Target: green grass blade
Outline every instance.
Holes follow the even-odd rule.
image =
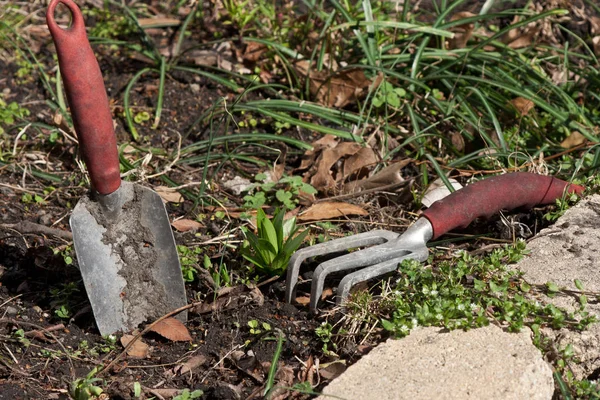
[[[140,137],[135,127],[135,123],[131,114],[130,105],[129,107],[130,99],[130,94],[134,84],[141,78],[141,76],[154,70],[151,68],[144,68],[136,73],[128,83],[125,89],[123,102],[124,106],[125,115],[127,124],[132,136],[135,141],[139,141]]]
[[[155,117],[154,122],[152,128],[157,129],[160,119],[163,106],[164,94],[165,87],[166,67],[166,62],[165,58],[161,56],[160,59],[159,80],[158,97],[157,104],[155,112]]]

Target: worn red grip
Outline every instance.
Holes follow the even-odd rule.
[[[572,184],[553,177],[521,172],[502,175],[483,180],[467,186],[436,202],[422,214],[433,225],[433,240],[438,237],[456,228],[468,226],[472,221],[479,217],[489,217],[502,210],[510,210],[520,207],[530,208],[536,205],[549,204],[562,197],[564,193],[575,193],[579,194],[585,189],[581,186]]]
[[[51,0],[47,10],[46,20],[57,50],[59,65],[76,132],[79,140],[81,154],[88,168],[93,187],[101,194],[110,194],[119,188],[121,182],[120,177],[118,153],[112,118],[101,72],[98,64],[87,38],[83,17],[77,5],[71,0]],[[60,3],[64,4],[70,11],[72,15],[72,25],[64,30],[57,25],[54,15],[56,6]]]

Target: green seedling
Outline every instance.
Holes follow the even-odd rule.
[[[63,305],[61,306],[55,310],[55,313],[59,318],[64,319],[68,319],[71,317],[71,313],[67,306]]]
[[[101,379],[95,377],[99,371],[101,367],[96,367],[84,378],[77,379],[71,384],[69,392],[70,396],[75,400],[91,400],[96,398],[103,393],[103,389],[101,387],[94,385],[98,382],[102,381]]]
[[[14,124],[16,120],[22,119],[30,115],[30,111],[26,108],[22,107],[16,102],[12,102],[8,105],[0,96],[0,135],[5,132],[3,125],[9,127]]]
[[[376,107],[380,107],[386,105],[393,109],[397,109],[401,106],[401,102],[404,97],[406,97],[407,93],[405,89],[398,87],[394,87],[390,82],[384,81],[380,86],[376,94],[373,99],[373,105]]]
[[[215,288],[215,292],[224,287],[231,286],[233,279],[233,277],[228,270],[226,264],[222,263],[217,264],[213,264],[210,258],[206,255],[204,255],[203,265],[205,269],[209,271],[214,282]]]
[[[14,339],[16,339],[19,343],[25,347],[29,347],[31,343],[29,339],[25,336],[25,333],[23,329],[19,329],[15,331],[14,331],[12,335]]]
[[[179,255],[180,261],[183,277],[186,282],[193,282],[196,277],[198,272],[196,268],[199,263],[199,258],[202,253],[202,248],[198,247],[191,248],[183,245],[177,245],[177,250]]]
[[[202,390],[194,390],[193,392],[188,389],[184,389],[180,394],[174,397],[173,396],[173,400],[190,400],[197,399],[201,398],[204,394]]]
[[[34,204],[32,203],[39,204],[45,204],[45,201],[43,197],[37,194],[25,193],[21,196],[21,201],[25,204]]]
[[[555,221],[566,212],[566,210],[570,208],[573,203],[577,201],[579,197],[575,194],[571,194],[565,198],[556,200],[556,210],[548,212],[544,216],[545,219],[549,221]]]
[[[256,335],[260,334],[264,331],[271,331],[272,329],[270,325],[266,322],[259,323],[259,321],[255,320],[251,320],[247,323],[250,329],[250,333],[254,335]]]
[[[73,251],[71,246],[68,246],[63,249],[54,249],[53,252],[55,255],[59,255],[62,256],[65,263],[65,265],[72,265],[73,263]]]
[[[315,329],[315,332],[317,336],[321,341],[323,343],[322,350],[325,355],[335,355],[335,353],[330,349],[330,345],[334,350],[337,350],[337,344],[332,340],[333,332],[333,325],[327,322],[323,322],[320,326]]]
[[[242,254],[244,258],[252,263],[257,271],[261,274],[270,276],[283,274],[292,255],[302,243],[308,233],[308,229],[298,234],[298,229],[294,218],[284,221],[284,210],[280,209],[276,210],[272,221],[268,219],[263,210],[259,208],[256,215],[257,234],[246,230],[245,234],[248,242],[247,246],[242,249]]]
[[[144,125],[146,122],[150,120],[151,116],[148,112],[144,111],[142,111],[137,113],[136,113],[134,117],[134,122],[140,125]]]
[[[277,182],[268,182],[266,174],[261,173],[255,176],[256,183],[248,189],[248,194],[243,198],[244,202],[244,208],[249,209],[256,209],[261,207],[265,204],[278,204],[283,206],[289,210],[296,208],[299,203],[299,197],[301,193],[310,194],[316,194],[317,190],[309,184],[303,182],[301,177],[297,176],[284,176]]]

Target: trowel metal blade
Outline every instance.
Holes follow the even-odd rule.
[[[85,286],[99,330],[102,335],[135,329],[141,323],[156,319],[187,304],[183,279],[173,234],[163,202],[157,193],[140,185],[122,182],[118,195],[120,207],[116,216],[112,216],[98,201],[85,196],[77,204],[70,219],[76,253]],[[177,315],[183,321],[187,320],[187,312]]]

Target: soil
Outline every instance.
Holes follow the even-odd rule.
[[[186,283],[187,302],[197,304],[189,312],[187,326],[193,341],[175,342],[152,332],[142,336],[151,349],[142,360],[121,354],[123,346],[99,335],[70,240],[44,232],[24,233],[11,225],[25,220],[68,233],[71,208],[88,193],[86,175],[79,166],[76,143],[66,135],[50,140],[50,128],[57,125],[54,111],[47,102],[49,95],[34,69],[26,77],[17,77],[18,59],[0,54],[1,84],[7,102],[15,101],[27,107],[36,126],[18,126],[9,132],[13,141],[20,129],[28,130],[19,140],[10,163],[0,163],[0,391],[0,399],[67,399],[69,386],[98,366],[106,366],[119,357],[113,368],[98,375],[109,399],[134,399],[134,382],[141,384],[143,398],[173,398],[172,389],[203,390],[203,399],[241,399],[262,398],[281,334],[285,337],[277,363],[276,384],[280,387],[271,398],[308,398],[312,396],[289,388],[308,381],[317,392],[338,373],[388,336],[381,328],[343,338],[335,356],[324,349],[324,342],[314,331],[323,323],[343,323],[344,315],[334,308],[330,296],[321,315],[310,315],[306,306],[285,304],[283,278],[250,284],[242,279],[246,261],[223,240],[213,241],[233,229],[227,220],[214,218],[214,208],[204,208],[192,200],[167,204],[168,220],[204,218],[203,226],[194,232],[175,232],[176,243],[190,248],[200,247],[213,263],[225,263],[235,279],[234,288],[215,289],[215,278],[199,266],[196,280]],[[153,173],[166,170],[165,155],[177,154],[179,138],[184,146],[208,138],[208,127],[198,128],[197,119],[222,97],[233,102],[238,95],[204,77],[173,72],[166,81],[160,129],[154,130],[149,122],[138,126],[142,149],[151,148],[156,155]],[[145,62],[100,44],[95,46],[114,114],[118,143],[132,142],[123,117],[123,92],[136,72],[146,66]],[[375,194],[363,201],[374,206],[369,217],[340,223],[342,232],[358,232],[372,229],[371,221],[385,227],[408,223],[405,206],[398,206],[396,196]],[[255,164],[239,162],[210,167],[211,194],[233,208],[243,202],[238,196],[220,189],[219,184],[241,173],[250,177],[261,171]],[[31,5],[32,23],[39,29],[29,33],[28,44],[34,49],[45,71],[55,77],[54,50],[38,5]],[[231,49],[223,56],[233,61],[244,47],[232,34],[231,28],[208,18],[202,29],[194,28],[189,41],[209,42],[217,31],[230,38]],[[150,73],[139,81],[131,96],[134,112],[153,112],[158,79]],[[289,149],[263,155],[262,149],[239,147],[273,166],[282,153],[289,176],[300,161],[299,153]],[[181,184],[202,179],[204,155],[201,162],[180,165],[168,172],[168,179]],[[497,218],[472,225],[467,232],[511,239],[513,234]],[[544,227],[543,210],[512,215],[534,233]],[[126,229],[130,240],[152,244],[144,229]],[[282,134],[310,141],[312,133],[285,127]],[[166,48],[173,43],[164,41],[174,32],[158,30],[153,37]],[[483,242],[475,239],[468,244],[450,243],[450,249],[479,247]],[[144,180],[144,185],[154,187],[166,184],[162,176]],[[153,292],[135,294],[152,304],[160,294]],[[39,194],[44,201],[25,200],[24,194]],[[227,134],[225,124],[214,127],[214,134]],[[139,259],[133,265],[142,272],[148,266]],[[308,280],[314,264],[304,268],[303,279]],[[299,296],[311,292],[305,283],[299,290]],[[414,174],[415,166],[407,166],[406,175]],[[258,98],[267,97],[266,93],[251,93]],[[60,313],[63,305],[69,314]],[[223,152],[235,149],[214,149]]]

